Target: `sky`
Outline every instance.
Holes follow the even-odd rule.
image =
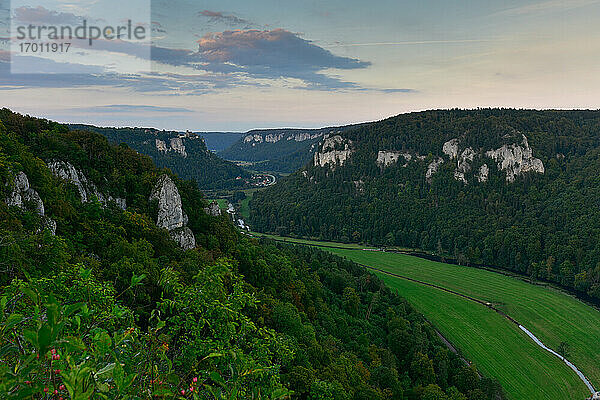
[[[402,113],[437,108],[513,107],[518,108],[600,108],[600,0],[420,0],[325,1],[227,0],[210,1],[149,0],[0,0],[0,106],[53,120],[109,126],[143,126],[164,129],[202,131],[244,131],[255,128],[290,127],[320,127],[377,120]],[[89,47],[87,38],[54,42],[71,44],[70,52],[24,53],[17,39],[17,26],[80,26],[83,20],[102,29],[132,21],[133,27],[143,27],[147,35],[143,38],[99,38]]]

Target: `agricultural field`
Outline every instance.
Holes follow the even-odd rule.
[[[222,210],[227,210],[228,200],[226,199],[219,198],[221,199],[208,199],[207,201],[209,202],[216,201],[219,206],[219,208]]]
[[[433,284],[491,303],[526,327],[548,346],[556,350],[562,341],[568,343],[570,350],[568,357],[590,380],[595,387],[600,386],[600,366],[597,361],[600,357],[600,311],[556,289],[531,284],[516,278],[485,270],[435,262],[402,254],[357,250],[346,245],[302,240],[302,244],[331,246],[348,248],[323,248],[328,251],[365,265]],[[590,393],[576,375],[557,358],[539,348],[515,325],[497,313],[481,305],[438,289],[384,274],[378,273],[390,287],[395,288],[427,317],[447,339],[457,347],[467,359],[472,360],[484,374],[498,379],[512,399],[554,398],[583,399]],[[301,242],[288,237],[287,241]]]

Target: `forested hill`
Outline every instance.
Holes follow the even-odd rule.
[[[316,145],[324,135],[339,133],[356,126],[337,127],[316,129],[278,129],[252,130],[241,136],[239,140],[223,151],[217,153],[222,157],[228,160],[244,161],[253,163],[252,169],[259,171],[285,173],[294,172],[306,164],[311,158],[316,150]]]
[[[235,179],[239,177],[248,178],[251,174],[234,164],[220,158],[208,150],[204,140],[200,134],[188,132],[184,133],[172,131],[165,131],[149,128],[123,128],[99,127],[88,125],[70,125],[70,129],[87,130],[102,134],[113,144],[119,144],[124,143],[139,152],[150,156],[159,167],[165,167],[170,169],[179,176],[185,179],[195,179],[201,189],[234,188],[243,185],[245,179]]]
[[[432,111],[401,115],[323,139],[311,162],[296,173],[272,187],[255,195],[251,204],[251,225],[257,230],[327,239],[418,248],[457,258],[460,262],[493,265],[528,274],[534,279],[548,280],[600,300],[600,111],[540,111],[497,109]]]
[[[123,145],[114,146],[96,132],[72,130],[54,122],[22,116],[5,109],[0,110],[0,389],[1,398],[104,399],[333,399],[337,400],[432,399],[471,400],[503,398],[500,387],[490,379],[481,379],[474,366],[468,366],[441,343],[433,327],[403,299],[385,287],[381,280],[352,262],[312,249],[288,247],[253,240],[236,231],[228,215],[209,215],[204,210],[207,205],[196,185],[154,166],[151,159]]]

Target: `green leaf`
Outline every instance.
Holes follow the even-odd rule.
[[[32,330],[24,330],[23,333],[24,338],[31,344],[35,347],[39,349],[38,344],[38,333]]]
[[[220,385],[225,388],[226,387],[226,383],[225,381],[218,372],[214,371],[210,373],[210,377],[212,380]]]
[[[210,353],[210,354],[202,359],[203,360],[211,358],[221,357],[225,355],[221,353]]]
[[[99,355],[103,355],[109,352],[110,348],[112,344],[112,341],[110,337],[107,332],[103,331],[101,331],[96,334],[93,339],[94,344]]]
[[[124,375],[124,371],[120,363],[116,362],[114,365],[113,374],[113,378],[115,382],[116,387],[120,390],[119,391],[123,388]]]
[[[23,321],[24,319],[23,315],[15,313],[8,316],[5,325],[6,328],[11,328],[16,325]]]
[[[140,284],[143,279],[145,279],[146,275],[144,274],[142,274],[138,276],[133,273],[131,279],[131,287],[134,287]]]
[[[33,302],[37,304],[39,299],[38,295],[34,291],[29,288],[25,287],[23,287],[22,286],[21,291],[29,297]]]
[[[52,331],[46,322],[38,331],[37,337],[38,339],[37,345],[40,351],[40,357],[45,354],[49,347],[52,342]]]
[[[85,303],[81,302],[79,302],[65,307],[64,312],[64,317],[67,317],[78,311],[83,307]]]
[[[102,378],[111,376],[116,364],[114,363],[110,363],[95,373],[96,378]]]

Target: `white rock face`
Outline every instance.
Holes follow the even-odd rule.
[[[171,138],[170,141],[170,145],[172,150],[177,153],[181,155],[185,158],[187,157],[186,149],[182,138],[177,137],[175,138]]]
[[[281,133],[253,134],[249,134],[244,137],[243,140],[244,143],[252,143],[252,145],[256,145],[258,143],[276,143],[282,140],[301,142],[303,141],[315,139],[323,136],[325,132],[315,132],[317,133],[305,132],[294,133],[288,132],[279,132]]]
[[[386,167],[398,162],[401,156],[407,162],[403,164],[403,168],[409,165],[406,163],[412,160],[412,155],[406,152],[388,151],[378,151],[377,163],[379,166]]]
[[[300,142],[308,140],[312,140],[323,136],[325,134],[323,133],[312,133],[304,132],[302,133],[297,133],[288,137],[288,140],[293,140],[297,142]]]
[[[187,139],[193,140],[197,139],[197,136],[189,136],[193,133],[188,133],[169,139],[169,145],[164,141],[159,139],[155,139],[155,145],[157,150],[162,153],[166,153],[172,151],[179,154],[185,158],[187,157],[187,154],[184,140]]]
[[[438,159],[433,160],[428,166],[426,174],[426,178],[428,182],[432,182],[431,181],[432,176],[436,173],[438,169],[444,162],[445,161],[441,158],[436,158]]]
[[[26,209],[26,202],[32,203],[37,214],[43,216],[45,215],[45,210],[44,205],[39,195],[35,190],[31,188],[28,178],[24,172],[19,172],[15,177],[12,184],[13,190],[6,200],[7,206],[16,206],[24,210]]]
[[[85,203],[89,201],[89,197],[87,188],[89,185],[86,178],[83,174],[80,175],[79,171],[71,164],[67,162],[59,161],[53,161],[47,164],[53,174],[58,177],[69,182],[74,184],[77,188],[81,197],[81,201]]]
[[[56,234],[57,225],[56,221],[53,220],[47,217],[43,218],[42,226],[40,230],[41,231],[45,230],[45,229],[49,230],[52,235]]]
[[[459,150],[459,145],[458,147],[459,141],[455,138],[445,143],[444,142],[443,149],[442,148],[443,153],[449,156],[451,160],[457,158]]]
[[[262,143],[263,141],[263,136],[258,134],[254,134],[253,136],[252,134],[244,137],[244,143],[254,142],[257,143]]]
[[[543,163],[540,159],[534,158],[532,154],[532,150],[529,146],[527,138],[522,134],[522,141],[521,145],[515,144],[505,145],[498,149],[486,152],[486,156],[490,157],[496,161],[500,170],[506,171],[506,180],[509,182],[514,182],[516,176],[529,172],[544,173],[545,169]]]
[[[12,191],[6,200],[7,206],[15,206],[25,211],[27,210],[28,205],[33,206],[33,210],[40,216],[42,217],[42,227],[37,231],[39,232],[44,229],[49,229],[53,236],[55,234],[57,225],[55,221],[45,216],[45,207],[38,193],[32,188],[30,186],[27,175],[21,171],[15,177],[12,184]]]
[[[339,135],[335,135],[337,136],[327,137],[324,139],[321,152],[316,152],[314,158],[314,165],[322,167],[329,165],[334,168],[338,165],[342,166],[348,159],[353,152],[350,148],[351,142],[346,140]],[[344,146],[344,150],[335,150],[335,148],[343,144]]]
[[[75,185],[79,192],[82,203],[86,203],[92,201],[94,195],[100,203],[105,206],[110,202],[114,202],[118,207],[124,210],[126,209],[126,200],[121,198],[114,198],[110,195],[106,195],[98,191],[98,190],[94,183],[88,180],[82,172],[76,169],[73,165],[68,162],[60,161],[52,161],[48,163],[48,167],[54,175]]]
[[[470,164],[473,160],[476,154],[474,150],[469,147],[463,151],[458,159],[457,167],[454,173],[454,178],[467,184],[467,180],[465,174],[471,170],[471,166]]]
[[[267,134],[265,138],[265,141],[269,143],[275,143],[281,140],[284,136],[283,132],[279,134]]]
[[[482,183],[485,182],[487,182],[489,174],[489,168],[487,164],[485,164],[480,167],[479,172],[477,176],[478,181]]]
[[[191,230],[185,226],[188,219],[183,210],[180,195],[176,186],[168,175],[161,175],[150,196],[150,200],[158,200],[158,211],[157,226],[167,229],[170,233],[172,239],[179,243],[182,248],[189,249],[195,247],[195,238]]]
[[[209,206],[204,209],[205,213],[212,216],[220,216],[221,214],[221,210],[217,202],[215,201],[214,201],[210,203]]]
[[[166,175],[162,175],[151,193],[150,200],[158,200],[159,209],[158,214],[157,225],[170,231],[184,226],[184,213],[182,208],[181,199],[177,188],[171,179]]]
[[[158,151],[166,153],[168,150],[166,143],[164,141],[157,139],[155,139],[155,144]]]
[[[185,250],[192,249],[196,247],[195,237],[193,233],[189,227],[182,227],[184,228],[177,229],[170,232],[171,238],[176,242]]]

